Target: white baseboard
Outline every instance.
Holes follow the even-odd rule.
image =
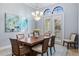
[[[0,47],[0,51],[10,48],[11,48],[11,45],[7,45],[7,46]]]
[[[0,47],[0,56],[7,56],[11,54],[11,45],[7,45],[7,46]]]

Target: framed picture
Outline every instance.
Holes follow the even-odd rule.
[[[28,20],[24,17],[22,17],[17,15],[9,14],[5,13],[5,32],[19,32],[27,28],[28,26]]]

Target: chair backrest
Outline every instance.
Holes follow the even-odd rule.
[[[48,46],[49,38],[44,38],[43,44],[42,47],[42,51],[45,52],[48,50]]]
[[[76,34],[75,41],[75,46],[78,50],[78,43],[79,39],[78,34]]]
[[[12,48],[12,53],[15,55],[20,55],[19,44],[18,46],[18,41],[19,40],[15,39],[10,38],[10,40]]]
[[[38,31],[33,31],[33,36],[39,36],[40,35]]]
[[[71,35],[70,40],[75,41],[76,35],[78,34],[74,33],[71,33]]]
[[[50,38],[50,46],[53,46],[54,48],[55,40],[55,35],[52,35]]]
[[[17,34],[16,36],[18,40],[22,39],[26,36],[23,34]]]
[[[49,31],[49,32],[44,33],[45,36],[50,36],[52,32]]]

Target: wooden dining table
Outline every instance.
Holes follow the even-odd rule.
[[[31,56],[36,55],[36,53],[33,53],[32,48],[34,46],[42,43],[45,37],[46,38],[48,37],[46,36],[41,35],[37,37],[31,36],[33,37],[29,37],[19,40],[19,42],[26,46],[28,46],[31,52]]]
[[[24,43],[24,44],[29,46],[33,46],[40,43],[44,40],[43,36],[36,37],[32,36],[33,37],[27,37],[18,41],[22,42],[20,43]]]

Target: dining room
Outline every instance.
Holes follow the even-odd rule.
[[[78,17],[79,11],[79,4],[75,3],[0,3],[0,56],[79,56],[78,46],[79,47],[78,40],[79,30],[78,32],[79,28],[79,20],[78,22],[79,15]],[[66,40],[67,39],[69,40]]]

